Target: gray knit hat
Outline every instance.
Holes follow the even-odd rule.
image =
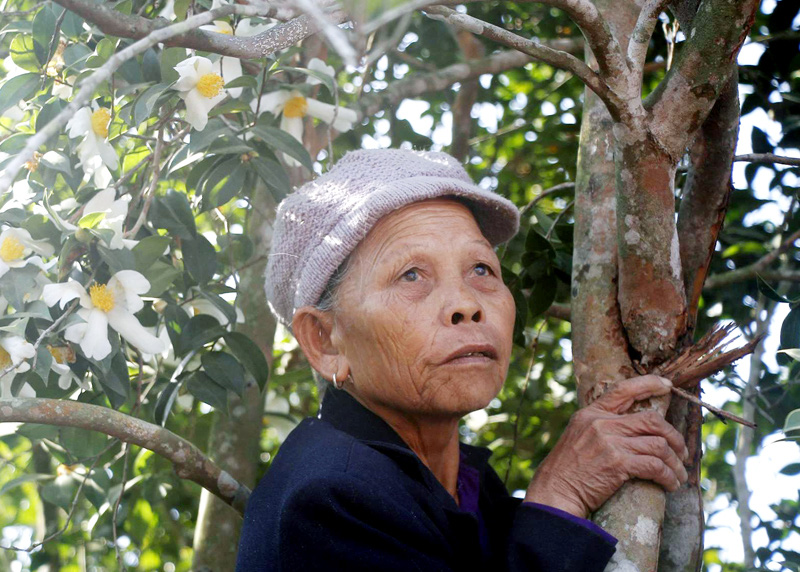
[[[469,206],[484,236],[494,246],[513,238],[519,227],[519,212],[512,202],[490,191],[476,186],[459,162],[447,153],[391,149],[350,151],[321,177],[304,185],[284,199],[278,207],[266,272],[265,291],[272,310],[282,323],[290,327],[296,308],[317,303],[332,275],[381,217],[408,204],[436,197],[449,196],[459,197]]]

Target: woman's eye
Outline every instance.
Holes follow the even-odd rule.
[[[414,282],[418,280],[419,276],[417,268],[413,268],[408,270],[401,275],[401,280],[409,282]]]
[[[475,271],[478,276],[488,276],[492,274],[492,271],[488,264],[482,263],[478,263],[475,267]]]

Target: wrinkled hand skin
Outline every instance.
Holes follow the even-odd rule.
[[[585,518],[599,507],[628,479],[637,478],[654,481],[669,491],[674,491],[689,477],[682,463],[688,459],[688,451],[681,435],[656,410],[625,414],[635,402],[669,393],[671,385],[669,380],[652,375],[647,375],[621,381],[615,384],[612,389],[588,406],[573,415],[564,433],[552,451],[538,468],[527,491],[525,500],[555,507],[580,517]]]

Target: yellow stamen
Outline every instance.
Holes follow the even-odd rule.
[[[290,118],[303,118],[307,113],[307,102],[305,97],[297,96],[288,100],[285,104],[283,111],[284,116]]]
[[[100,108],[92,113],[91,120],[92,131],[97,135],[104,138],[108,137],[108,127],[111,117],[110,111],[105,108]]]
[[[233,30],[229,25],[225,26],[222,26],[218,24],[217,27],[217,32],[222,34],[229,35],[233,35]]]
[[[71,346],[57,346],[47,345],[47,349],[53,357],[57,364],[75,363],[76,359],[75,353]]]
[[[35,172],[38,168],[39,164],[42,154],[35,150],[34,154],[30,160],[26,162],[23,166],[30,172]]]
[[[196,84],[196,88],[200,94],[209,99],[216,97],[220,92],[224,85],[224,81],[222,77],[215,73],[208,73],[200,77]]]
[[[104,312],[108,312],[114,308],[115,302],[114,293],[108,288],[106,284],[93,284],[90,288],[90,297],[93,305]]]
[[[9,353],[0,345],[0,369],[4,369],[12,365],[12,361]]]
[[[15,236],[7,236],[0,247],[0,258],[7,263],[21,259],[24,255],[25,247]]]

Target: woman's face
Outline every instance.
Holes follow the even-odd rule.
[[[349,272],[339,289],[331,334],[331,340],[341,356],[347,360],[353,380],[347,389],[368,406],[392,409],[403,414],[452,417],[485,407],[501,388],[507,373],[512,343],[515,308],[511,293],[502,281],[499,261],[489,242],[485,239],[467,207],[453,200],[436,199],[409,205],[382,218],[354,252]]]

